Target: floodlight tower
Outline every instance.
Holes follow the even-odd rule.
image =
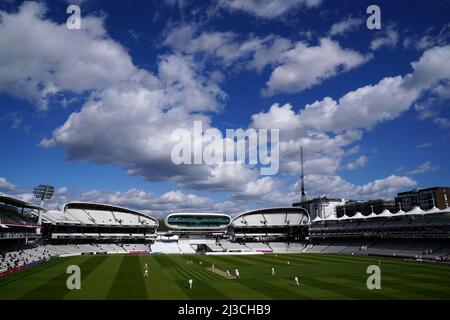
[[[304,170],[303,151],[303,147],[300,148],[301,172],[301,202],[305,202],[306,201],[306,197],[304,181]]]
[[[42,185],[42,184],[34,188],[33,195],[37,198],[41,200],[40,207],[42,208],[44,206],[44,202],[45,200],[49,200],[53,197],[54,193],[54,187],[49,185]],[[42,225],[41,209],[39,211],[38,221],[38,225]]]

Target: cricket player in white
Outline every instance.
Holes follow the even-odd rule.
[[[227,268],[227,272],[226,270],[228,277],[230,277],[230,273],[228,269]]]
[[[189,286],[189,288],[192,289],[193,281],[194,280],[190,279],[188,280]]]
[[[272,275],[275,275],[275,270],[273,266],[271,270],[272,270]]]
[[[146,261],[145,265],[145,269],[148,269],[148,266]]]
[[[240,275],[238,269],[235,269],[235,276],[239,279],[240,279]]]
[[[148,278],[148,269],[145,269],[144,272],[144,277],[147,278]]]
[[[297,276],[294,278],[294,279],[297,286],[299,286],[299,280]]]
[[[289,267],[290,265],[290,261],[288,259],[287,264]]]

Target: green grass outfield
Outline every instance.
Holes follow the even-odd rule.
[[[95,255],[56,259],[51,261],[0,279],[0,300],[11,299],[450,299],[450,266],[385,258],[320,254],[269,254],[268,255],[234,256],[136,255]],[[366,270],[368,265],[377,264],[381,261],[381,290],[367,290],[366,285],[367,275]],[[81,290],[68,290],[66,286],[67,277],[66,270],[69,265],[78,265],[81,269]],[[208,270],[212,264],[224,271],[239,268],[241,280],[228,280]],[[142,276],[145,262],[149,265],[150,275],[147,279]],[[188,278],[193,278],[194,284],[192,291],[187,286]],[[301,286],[297,287],[293,280],[296,275],[300,278]],[[276,270],[276,276],[271,275],[272,265]],[[286,264],[289,259],[290,267]]]

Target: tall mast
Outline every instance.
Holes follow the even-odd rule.
[[[306,200],[305,188],[304,181],[304,169],[303,152],[303,148],[302,146],[300,151],[301,165],[301,202],[305,202]]]

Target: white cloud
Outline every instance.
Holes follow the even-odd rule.
[[[227,202],[223,207],[218,203],[209,198],[183,192],[178,190],[174,191],[170,191],[160,196],[154,195],[153,193],[134,188],[127,191],[121,192],[113,192],[94,190],[82,193],[79,199],[86,201],[112,204],[131,208],[142,211],[157,217],[161,217],[173,212],[196,212],[201,211],[206,212],[211,211],[215,212],[224,209],[231,211],[239,206],[234,207]]]
[[[406,174],[411,175],[417,175],[432,172],[436,171],[440,168],[439,167],[434,165],[429,161],[428,161],[419,165],[413,170],[410,171]]]
[[[276,194],[278,194],[277,189],[279,185],[276,180],[275,180],[270,177],[264,177],[257,180],[249,182],[250,183],[246,184],[244,190],[234,197],[239,199],[254,200],[259,200],[263,198],[272,197]]]
[[[47,106],[48,100],[56,94],[66,91],[78,93],[104,87],[110,83],[127,79],[136,71],[126,50],[107,35],[103,25],[103,18],[83,16],[83,29],[74,31],[67,29],[64,23],[60,25],[45,19],[46,10],[43,4],[32,2],[24,2],[17,13],[0,12],[0,92],[6,93],[35,102],[44,110]]]
[[[305,177],[305,182],[310,197],[317,196],[326,195],[330,197],[341,197],[348,200],[387,198],[393,197],[396,193],[412,187],[416,186],[417,182],[408,177],[392,175],[382,179],[376,179],[366,184],[360,185],[353,184],[336,175],[309,175]],[[298,183],[295,188],[298,189]]]
[[[347,93],[337,101],[329,97],[305,106],[295,113],[291,104],[280,105],[275,103],[267,111],[252,115],[252,128],[282,128],[280,135],[280,148],[281,164],[280,168],[282,172],[296,175],[300,174],[299,156],[300,146],[305,149],[305,170],[307,175],[324,176],[333,177],[340,164],[342,157],[359,152],[360,148],[354,147],[349,150],[344,150],[349,145],[361,139],[363,132],[372,128],[380,122],[394,119],[410,108],[417,99],[426,91],[450,77],[444,66],[440,71],[433,72],[439,63],[443,64],[450,59],[450,47],[430,51],[437,53],[433,60],[430,56],[430,52],[425,52],[419,60],[412,64],[413,72],[404,76],[386,77],[376,84],[362,87]],[[368,161],[364,156],[360,156],[357,162],[348,165],[348,169],[355,169],[364,165]],[[350,188],[348,193],[354,193],[360,189]]]
[[[446,118],[441,115],[441,110],[444,105],[444,99],[442,99],[438,96],[431,96],[424,100],[419,103],[417,103],[413,106],[418,114],[418,119],[423,121],[426,120],[431,119],[433,123],[440,127],[444,129],[450,128],[450,120]]]
[[[60,195],[64,195],[69,193],[69,191],[68,187],[62,187],[58,188],[55,192],[55,194]]]
[[[260,72],[269,65],[273,70],[270,77],[266,84],[267,88],[262,91],[264,95],[269,96],[279,93],[293,93],[302,91],[318,84],[331,77],[356,67],[370,59],[372,56],[364,56],[354,50],[342,48],[339,43],[328,38],[321,38],[317,46],[312,46],[305,42],[293,42],[282,37],[272,35],[262,38],[251,35],[242,41],[234,32],[199,32],[199,27],[196,25],[182,24],[168,30],[164,43],[176,51],[195,55],[199,54],[211,59],[216,59],[220,60],[219,68],[228,68],[232,66],[233,70],[243,67]]]
[[[383,47],[394,48],[397,44],[399,40],[399,35],[397,31],[392,27],[388,27],[384,33],[383,35],[379,36],[372,40],[370,44],[370,48],[373,50],[377,50]]]
[[[299,7],[303,7],[310,8],[319,6],[322,0],[218,0],[219,5],[223,7],[228,8],[232,10],[243,11],[250,14],[263,18],[276,18],[281,16]]]
[[[178,190],[169,191],[161,195],[157,195],[140,189],[134,188],[124,191],[116,191],[94,190],[86,191],[79,194],[75,194],[65,187],[60,187],[52,199],[45,202],[45,208],[50,209],[57,210],[61,209],[64,204],[71,201],[83,201],[95,203],[100,203],[116,205],[131,208],[156,217],[163,217],[170,213],[179,212],[222,212],[234,215],[248,209],[248,202],[241,201],[234,199],[233,201],[229,200],[219,201],[207,197],[185,192]],[[32,193],[20,192],[16,192],[10,191],[10,195],[31,203],[39,204],[39,200],[34,197]]]
[[[18,188],[13,184],[11,183],[6,179],[2,177],[0,177],[0,191],[9,192],[15,191]]]
[[[266,84],[267,88],[262,92],[266,96],[271,96],[278,93],[292,93],[299,92],[321,83],[325,80],[338,74],[354,68],[367,61],[371,57],[365,57],[359,53],[351,49],[344,49],[337,42],[327,38],[322,38],[317,46],[309,46],[305,43],[299,42],[291,49],[285,51],[279,59],[280,64],[273,70],[269,79]]]
[[[165,45],[169,46],[177,51],[187,54],[204,54],[211,58],[216,58],[221,60],[227,66],[232,64],[244,58],[248,59],[252,53],[262,48],[263,43],[269,41],[272,37],[262,38],[251,36],[244,40],[240,40],[237,34],[230,32],[219,32],[215,31],[209,32],[200,32],[199,26],[194,24],[183,24],[170,28],[166,33],[166,37],[164,41]]]
[[[339,35],[343,36],[352,31],[355,30],[363,24],[363,20],[359,18],[347,17],[347,18],[340,21],[332,25],[329,31],[330,36],[334,36]]]
[[[450,22],[436,32],[436,28],[431,28],[425,31],[425,35],[421,34],[420,36],[416,35],[405,37],[403,44],[405,48],[414,48],[421,51],[434,47],[439,46],[443,46],[447,45],[450,41]]]
[[[190,57],[180,54],[173,54],[159,57],[156,75],[132,65],[131,58],[123,47],[109,38],[104,28],[102,18],[83,17],[83,30],[77,33],[66,29],[65,24],[57,24],[46,19],[44,6],[35,2],[22,5],[17,13],[10,14],[2,12],[0,43],[5,42],[0,48],[1,73],[0,88],[5,92],[43,103],[54,94],[68,90],[78,93],[90,91],[80,110],[71,114],[64,124],[54,130],[52,136],[41,141],[41,147],[62,146],[66,148],[68,160],[87,160],[95,163],[120,165],[125,168],[129,174],[142,176],[151,181],[171,181],[181,186],[216,191],[233,191],[237,194],[246,188],[247,184],[257,181],[258,175],[250,168],[243,166],[176,166],[171,161],[170,152],[175,142],[170,139],[174,129],[185,128],[191,131],[194,120],[203,120],[204,129],[210,128],[211,112],[219,112],[226,96],[216,82],[204,75],[203,70]],[[35,83],[30,84],[28,79],[36,79]]]
[[[440,127],[444,129],[446,129],[450,128],[450,119],[445,118],[441,117],[435,117],[434,119],[434,123],[438,125]]]
[[[346,94],[337,101],[329,97],[306,106],[304,110],[299,114],[299,120],[306,125],[320,131],[329,131],[340,132],[346,130],[363,128],[367,129],[380,122],[394,119],[411,106],[413,102],[417,100],[424,91],[428,90],[438,83],[450,79],[450,66],[444,62],[450,60],[450,46],[436,48],[427,50],[418,61],[411,64],[414,72],[405,76],[387,77],[381,80],[378,84],[366,86]]]
[[[361,156],[359,157],[353,161],[348,163],[345,167],[348,170],[356,170],[365,167],[368,161],[368,157],[366,156]]]
[[[439,113],[435,108],[437,104],[437,100],[435,97],[431,97],[419,103],[416,103],[414,106],[415,111],[418,113],[418,119],[420,120],[424,120],[436,117]]]
[[[450,74],[450,64],[443,62],[449,60],[450,54],[450,44],[442,47],[436,47],[426,50],[418,61],[411,63],[415,73],[408,80],[407,85],[415,87],[430,89],[439,84],[445,83],[449,86]]]
[[[159,57],[154,74],[134,66],[124,48],[110,39],[103,28],[101,19],[90,18],[98,33],[82,35],[87,41],[101,46],[105,41],[115,49],[108,69],[122,69],[121,63],[129,61],[129,65],[121,75],[102,82],[102,71],[91,76],[101,85],[94,88],[79,111],[72,113],[65,123],[54,130],[50,138],[42,140],[41,145],[47,147],[59,145],[66,148],[68,160],[86,160],[95,163],[121,165],[129,174],[139,175],[150,181],[170,181],[180,187],[231,193],[230,199],[268,199],[272,201],[285,198],[277,191],[282,187],[277,179],[260,178],[252,167],[223,165],[176,166],[171,162],[170,151],[174,143],[170,138],[173,130],[180,128],[192,129],[193,119],[203,120],[205,130],[211,126],[211,113],[220,111],[226,96],[215,80],[208,76],[193,57],[185,55],[208,50],[197,40],[201,35],[189,36],[194,42],[186,54],[178,52]],[[448,47],[439,49],[433,48],[423,54],[422,58],[413,65],[414,72],[406,76],[388,77],[373,85],[369,85],[348,93],[336,101],[329,97],[312,103],[296,113],[290,105],[272,105],[269,111],[253,115],[251,127],[282,129],[280,147],[282,172],[298,175],[299,148],[305,146],[305,168],[310,174],[340,181],[335,175],[347,147],[362,137],[362,132],[382,121],[393,119],[409,107],[423,92],[450,76],[445,64],[450,55]],[[273,92],[285,90],[301,90],[362,62],[365,58],[355,51],[341,48],[337,42],[324,38],[316,48],[301,42],[294,44],[280,38],[272,38],[270,42],[254,45],[249,38],[236,44],[232,35],[211,33],[205,38],[211,46],[215,43],[220,59],[230,61],[251,56],[250,68],[260,70],[267,65],[276,66],[269,81]],[[54,63],[55,68],[45,80],[55,90],[86,91],[87,85],[78,87],[59,84],[66,79],[64,64]],[[105,196],[103,192],[84,195],[124,203],[126,198],[135,198],[137,203],[151,197],[141,190],[134,190],[125,196],[123,192]],[[44,17],[35,14],[23,23],[37,21],[37,25],[46,25],[49,40],[65,26],[44,21]],[[364,188],[345,183],[350,194],[376,193],[381,182],[377,180]],[[206,206],[198,196],[183,196],[176,192],[165,195],[163,201],[181,199],[195,206]],[[385,183],[407,185],[413,181],[394,176]],[[289,84],[289,79],[283,79],[279,69],[287,68],[296,84]],[[45,65],[45,55],[37,55],[33,59],[33,64]],[[266,59],[256,53],[276,47]],[[24,94],[25,98],[42,97],[45,87],[36,96]],[[241,49],[247,39],[250,50]],[[24,80],[30,72],[18,73]],[[222,44],[233,48],[222,51]],[[33,44],[40,53],[39,42]],[[283,52],[279,57],[272,52]]]
[[[355,129],[369,128],[379,122],[394,119],[409,107],[419,97],[419,90],[410,89],[404,88],[404,80],[401,76],[385,78],[375,85],[369,85],[347,93],[337,101],[329,97],[306,106],[304,110],[299,114],[300,121],[317,130],[338,132],[346,130]]]
[[[432,142],[428,142],[421,144],[417,145],[417,148],[421,149],[428,148],[434,145]]]

